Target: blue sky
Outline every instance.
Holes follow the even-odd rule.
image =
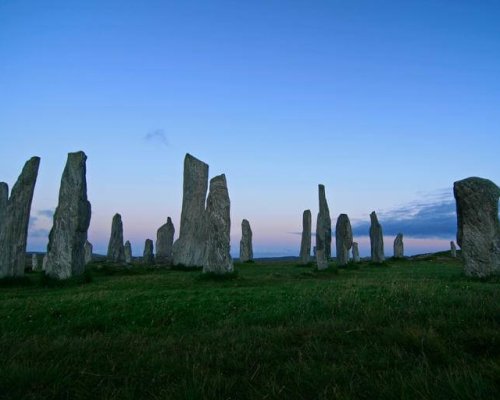
[[[226,172],[232,204],[232,250],[238,252],[241,219],[248,218],[254,231],[255,255],[281,255],[298,253],[302,211],[308,208],[317,215],[317,183],[325,184],[332,217],[347,212],[361,237],[370,212],[376,209],[391,241],[398,213],[418,204],[425,214],[408,212],[415,222],[402,226],[416,239],[408,241],[410,251],[417,252],[443,247],[453,236],[453,227],[429,229],[435,221],[451,221],[449,210],[452,182],[475,174],[500,183],[498,152],[500,145],[500,4],[496,1],[250,1],[28,1],[0,0],[0,179],[12,186],[25,160],[35,154],[43,158],[33,204],[29,249],[43,249],[47,240],[43,232],[51,227],[50,212],[57,204],[58,186],[68,151],[84,150],[88,157],[88,187],[93,213],[89,236],[98,251],[105,252],[113,213],[122,213],[126,238],[131,239],[135,254],[141,254],[145,238],[154,238],[157,228],[171,215],[178,233],[182,192],[182,164],[186,151],[210,164],[210,177]],[[360,237],[362,255],[370,250]]]

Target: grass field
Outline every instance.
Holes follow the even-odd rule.
[[[236,264],[237,274],[224,280],[203,276],[201,272],[137,267],[130,270],[94,263],[85,279],[60,285],[29,272],[28,279],[18,282],[1,281],[0,294],[0,398],[5,399],[296,399],[500,399],[500,280],[479,281],[465,278],[459,261],[441,255],[418,261],[393,261],[377,266],[366,263],[339,270],[332,265],[328,271],[317,272],[311,267],[300,267],[292,263]]]

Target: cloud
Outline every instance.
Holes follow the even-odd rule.
[[[39,210],[37,211],[37,215],[40,216],[47,218],[52,219],[54,214],[54,210],[50,209],[47,209],[43,210]]]
[[[47,238],[49,234],[49,230],[45,229],[37,229],[33,230],[30,230],[29,235],[30,238]]]
[[[144,135],[144,140],[150,142],[157,142],[167,147],[169,146],[169,142],[167,137],[166,134],[163,129],[156,129]]]

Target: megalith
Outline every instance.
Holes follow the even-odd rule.
[[[163,225],[157,230],[156,251],[156,263],[169,264],[172,262],[172,251],[175,229],[172,221],[170,217],[168,217],[167,222]]]
[[[127,264],[131,264],[133,260],[132,254],[132,250],[130,241],[127,240],[125,243],[124,248],[124,255],[125,263]]]
[[[404,251],[403,234],[399,232],[395,238],[393,246],[394,254],[394,258],[403,258],[404,256]]]
[[[173,246],[173,261],[174,265],[183,265],[187,267],[202,266],[204,263],[204,254],[207,238],[207,232],[204,226],[205,203],[206,199],[208,182],[208,174],[209,166],[205,163],[186,153],[184,164],[183,191],[182,209],[179,232],[179,236]]]
[[[7,211],[8,199],[8,187],[7,183],[4,182],[0,182],[0,231],[2,227],[4,222]]]
[[[378,220],[376,213],[374,211],[370,214],[371,224],[369,232],[371,247],[371,261],[375,263],[381,263],[385,261],[384,251],[383,234],[382,227]]]
[[[318,185],[319,197],[319,212],[317,217],[316,234],[316,254],[317,268],[321,270],[328,267],[328,261],[331,256],[331,220],[328,206],[326,198],[325,189],[324,185],[320,184]]]
[[[88,263],[92,262],[93,256],[93,245],[87,240],[85,243],[84,248],[84,252],[85,256],[84,257],[85,261],[85,265],[90,264]]]
[[[124,249],[123,238],[123,225],[121,215],[117,213],[113,218],[110,238],[108,246],[107,257],[108,261],[117,263],[121,263],[125,261]]]
[[[207,200],[207,206],[205,214],[207,237],[205,253],[203,265],[203,272],[208,272],[218,274],[225,274],[233,271],[233,262],[230,253],[230,200],[227,187],[226,176],[222,174],[211,179],[210,184],[210,188]]]
[[[145,240],[145,245],[143,255],[143,263],[147,265],[151,265],[155,264],[155,259],[154,255],[153,242],[150,238]]]
[[[243,218],[241,226],[242,228],[242,237],[240,241],[240,262],[244,262],[253,261],[252,232],[249,221]]]
[[[91,217],[91,205],[87,198],[86,167],[86,156],[84,152],[80,151],[68,154],[67,162],[62,175],[60,188],[58,205],[53,216],[53,225],[49,235],[49,242],[47,248],[47,260],[45,273],[53,278],[64,279],[83,274],[85,270],[85,243],[87,239],[87,233]]]
[[[351,249],[353,242],[353,238],[351,225],[347,214],[340,214],[337,220],[336,227],[336,244],[337,264],[341,266],[347,265],[349,261],[349,250]]]
[[[451,241],[450,244],[450,251],[451,257],[456,258],[457,256],[457,249],[454,241]]]
[[[40,162],[40,157],[33,157],[26,162],[18,179],[13,187],[5,208],[5,197],[6,185],[2,185],[2,199],[4,211],[3,221],[0,227],[0,277],[20,277],[24,275],[27,236],[32,200]]]
[[[310,210],[304,210],[303,213],[302,225],[303,225],[301,241],[300,256],[301,263],[305,265],[310,262],[311,245],[312,216]]]
[[[357,242],[353,242],[352,247],[352,261],[356,263],[360,261],[359,248],[358,244]]]
[[[498,203],[500,195],[500,188],[490,180],[476,177],[471,177],[454,183],[454,195],[456,200],[457,220],[457,242],[460,247],[465,269],[466,276],[483,277],[500,274],[500,225],[498,215]]]
[[[32,256],[32,271],[36,272],[37,271],[39,270],[39,266],[37,254],[33,253]]]

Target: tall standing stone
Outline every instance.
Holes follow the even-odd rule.
[[[207,237],[207,233],[204,224],[205,204],[208,182],[208,174],[209,166],[203,162],[188,154],[186,154],[184,163],[183,199],[181,216],[179,237],[175,242],[173,246],[173,262],[175,266],[181,264],[187,267],[199,266],[203,265],[205,248]]]
[[[347,214],[340,214],[337,220],[336,227],[336,244],[337,260],[337,264],[342,266],[348,264],[349,260],[349,251],[352,246],[353,242],[352,230],[349,218],[348,218]]]
[[[7,183],[3,182],[0,182],[0,231],[1,229],[3,224],[6,216],[7,211],[8,199],[8,187]]]
[[[4,214],[4,219],[0,228],[0,277],[19,277],[24,275],[28,227],[32,200],[38,172],[40,161],[40,157],[33,157],[26,162],[18,179],[12,189]],[[1,190],[5,191],[5,187]]]
[[[205,218],[207,230],[207,238],[203,268],[203,272],[209,272],[219,274],[229,273],[233,271],[233,262],[230,253],[230,203],[225,174],[211,178]]]
[[[462,251],[462,257],[464,262],[466,276],[484,277],[500,274],[500,224],[498,216],[498,203],[500,195],[500,188],[490,180],[475,177],[471,177],[454,183],[454,194],[456,201],[458,231],[457,232],[457,241]]]
[[[145,244],[143,255],[143,263],[148,265],[152,265],[155,264],[154,252],[153,245],[153,241],[150,239],[146,239]]]
[[[404,250],[403,235],[402,233],[398,233],[394,241],[393,247],[394,251],[394,258],[403,258],[404,256]]]
[[[110,239],[108,246],[107,256],[107,260],[112,262],[121,263],[125,261],[124,249],[123,238],[123,225],[121,215],[117,213],[113,216],[112,225]]]
[[[311,244],[312,217],[310,209],[303,212],[303,219],[302,223],[303,227],[301,241],[300,255],[300,259],[302,264],[306,264],[310,262]]]
[[[37,271],[39,270],[39,266],[37,254],[33,253],[32,256],[32,271],[36,272]]]
[[[93,247],[91,243],[87,240],[85,243],[84,248],[84,252],[85,256],[84,257],[85,261],[85,265],[90,264],[88,263],[92,262],[93,256]]]
[[[156,262],[159,263],[170,264],[172,261],[172,250],[175,231],[174,226],[170,217],[168,217],[166,223],[159,228],[157,232],[156,249]]]
[[[450,251],[451,257],[456,258],[457,256],[457,251],[456,246],[454,241],[451,241],[450,244]]]
[[[127,240],[125,243],[124,248],[124,253],[125,263],[127,264],[131,264],[133,260],[132,254],[132,250],[130,241]]]
[[[323,184],[318,185],[319,197],[319,211],[317,219],[316,234],[316,255],[317,267],[319,270],[328,268],[328,261],[331,256],[331,220],[328,205],[326,200],[325,189]]]
[[[352,247],[352,253],[353,257],[352,260],[356,263],[360,261],[359,249],[358,244],[357,242],[353,242]]]
[[[384,251],[383,234],[382,227],[378,220],[376,213],[374,211],[370,214],[371,224],[369,232],[371,247],[371,258],[372,262],[377,263],[381,263],[385,261]]]
[[[249,221],[243,218],[242,223],[242,237],[240,241],[240,262],[244,262],[253,261],[252,232]]]
[[[87,240],[87,233],[91,217],[91,206],[87,198],[86,169],[86,156],[83,151],[68,154],[67,162],[62,176],[59,194],[59,201],[53,217],[53,226],[49,235],[49,242],[47,248],[47,261],[45,273],[53,278],[64,279],[83,274],[85,270],[85,252],[84,247]]]

